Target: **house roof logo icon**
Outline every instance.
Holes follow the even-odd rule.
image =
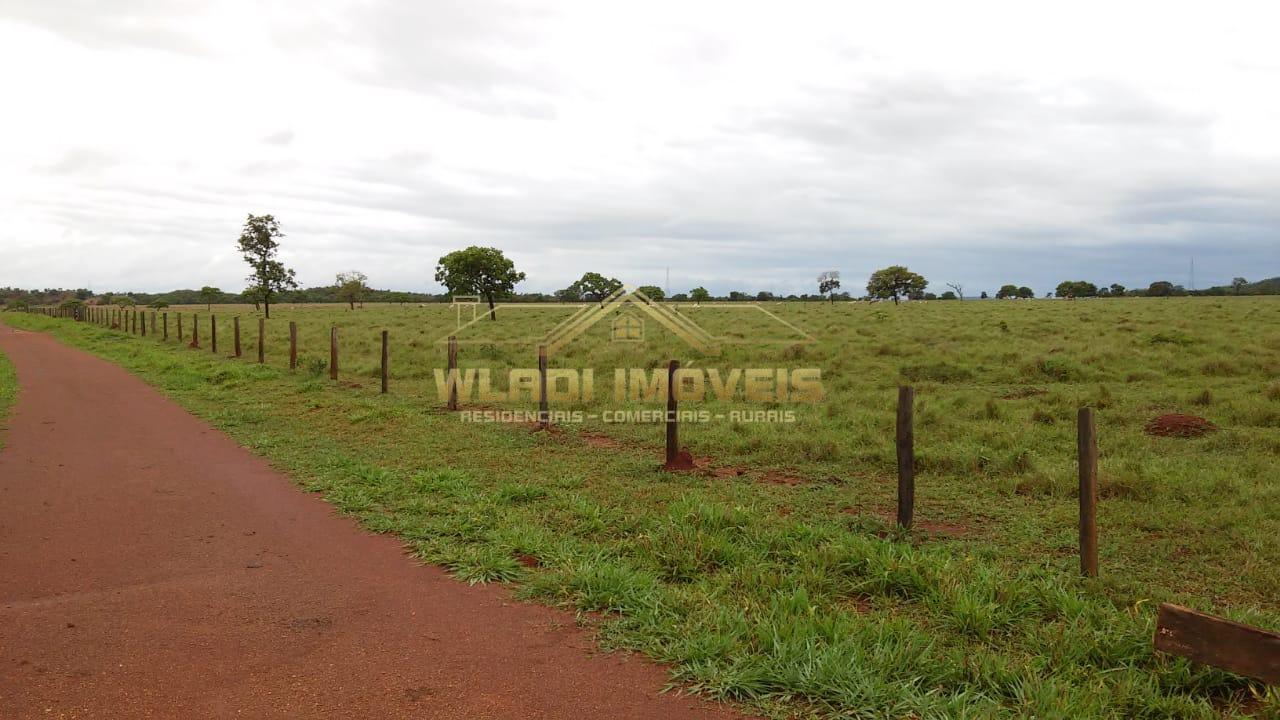
[[[762,313],[779,325],[786,328],[791,337],[784,340],[759,338],[719,337],[713,335],[678,309],[679,303],[656,302],[641,292],[624,286],[599,301],[579,304],[574,312],[541,337],[536,336],[501,340],[462,340],[462,342],[493,344],[536,344],[545,346],[550,354],[557,353],[601,321],[612,316],[610,327],[610,339],[620,342],[641,343],[646,339],[646,324],[650,321],[669,331],[693,349],[706,356],[719,356],[723,346],[729,344],[750,344],[754,345],[816,343],[816,338],[803,329],[771,312],[759,304],[750,302],[710,303],[701,306],[736,311],[754,311]],[[482,327],[487,313],[460,324],[455,332],[463,332],[470,328]],[[533,309],[540,306],[520,303],[496,307]],[[450,333],[436,342],[441,345],[449,340]]]
[[[555,353],[604,318],[627,307],[633,307],[672,332],[687,344],[706,355],[719,355],[720,348],[713,337],[690,319],[671,308],[655,302],[637,290],[628,290],[624,286],[598,303],[586,305],[550,331],[543,339],[549,353]]]

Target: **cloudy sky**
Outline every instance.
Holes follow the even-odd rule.
[[[591,269],[637,284],[662,284],[669,266],[672,289],[813,291],[818,272],[837,268],[855,293],[875,268],[900,262],[925,275],[938,292],[957,281],[971,294],[1011,281],[1045,291],[1066,278],[1140,286],[1161,278],[1184,284],[1194,256],[1197,286],[1280,275],[1280,13],[1275,2],[830,2],[612,2],[115,0],[0,0],[0,285],[156,290],[206,285],[243,289],[245,269],[233,246],[246,213],[274,213],[287,233],[282,254],[304,285],[328,284],[338,270],[362,269],[376,287],[433,291],[434,261],[446,251],[478,243],[503,248],[530,277],[521,289],[552,291]]]

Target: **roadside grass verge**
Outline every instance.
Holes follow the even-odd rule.
[[[531,433],[524,428],[466,424],[416,395],[376,395],[277,367],[235,362],[86,325],[26,315],[4,318],[11,324],[46,332],[123,365],[262,456],[372,531],[396,534],[417,558],[446,567],[467,582],[508,582],[525,598],[578,610],[606,647],[639,651],[671,665],[676,682],[711,696],[735,700],[774,716],[970,718],[1022,717],[1209,718],[1233,714],[1263,690],[1231,675],[1152,652],[1153,603],[1131,594],[1131,584],[1080,580],[1059,556],[1016,555],[985,534],[954,538],[899,534],[872,513],[843,512],[863,486],[837,482],[788,487],[755,481],[658,472],[654,452],[626,446],[602,452],[565,435]],[[1236,619],[1275,627],[1277,616],[1270,608],[1240,605],[1224,610]],[[1280,698],[1272,691],[1254,711],[1266,717],[1280,717]],[[1204,597],[1162,596],[1211,609]],[[1060,492],[1049,482],[1046,497]]]
[[[15,370],[6,356],[0,352],[0,449],[4,448],[8,414],[16,399],[18,388]]]

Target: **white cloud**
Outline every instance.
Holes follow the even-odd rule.
[[[1135,285],[1175,271],[1194,253],[1203,276],[1220,282],[1236,274],[1280,274],[1275,211],[1280,192],[1280,57],[1270,34],[1278,14],[1268,3],[1075,3],[1050,10],[1038,3],[667,3],[351,2],[276,3],[137,0],[125,4],[0,2],[0,90],[10,110],[0,117],[0,285],[75,285],[152,290],[209,284],[238,288],[245,271],[231,247],[246,212],[272,212],[285,224],[285,253],[305,284],[328,283],[337,270],[358,267],[377,285],[430,290],[433,261],[449,249],[479,243],[503,247],[529,273],[528,289],[552,290],[587,270],[601,270],[638,284],[659,282],[670,265],[673,286],[811,291],[817,271],[840,267],[850,289],[877,266],[903,261],[937,285],[958,280],[975,289],[1013,282],[1047,288],[1068,275]]]

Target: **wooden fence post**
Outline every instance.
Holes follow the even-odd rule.
[[[539,393],[539,427],[544,430],[549,429],[550,423],[549,417],[548,386],[547,382],[548,360],[546,345],[540,345],[538,351]]]
[[[138,334],[138,311],[134,309],[131,313],[131,319],[132,331],[134,335]]]
[[[448,340],[447,359],[447,377],[452,379],[449,385],[448,400],[448,410],[458,410],[458,398],[457,377],[458,373],[457,356],[457,341],[456,336],[449,336]]]
[[[677,412],[678,406],[676,398],[676,373],[679,368],[679,361],[673,359],[668,364],[667,411],[665,421],[665,454],[667,466],[673,466],[676,462],[679,453]]]
[[[156,321],[157,323],[157,311],[153,310],[150,314],[151,324],[151,333],[154,337],[157,329]]]
[[[388,364],[389,360],[388,355],[388,330],[381,330],[381,393],[388,393],[388,375],[389,369]]]
[[[217,350],[216,316],[210,313],[210,334],[211,352],[216,354]]]
[[[265,319],[259,316],[258,321],[257,358],[259,364],[265,364]]]
[[[1082,574],[1087,577],[1098,577],[1097,507],[1098,453],[1096,437],[1096,423],[1093,409],[1085,407],[1078,410],[1078,453],[1079,475],[1079,535],[1081,570]]]
[[[295,321],[290,321],[289,326],[290,341],[289,366],[291,371],[295,370],[297,365],[297,326]]]
[[[181,341],[184,339],[183,326],[183,317],[181,312],[176,313],[177,317],[177,332],[178,340]]]
[[[896,436],[898,477],[898,499],[897,522],[900,527],[908,529],[912,526],[914,505],[914,432],[913,427],[914,405],[914,388],[907,386],[899,386]]]
[[[192,316],[192,330],[191,335],[192,339],[190,345],[191,348],[199,349],[200,347],[198,333],[199,322],[197,314],[193,313]]]
[[[163,332],[162,339],[167,341],[169,334],[167,318],[167,312],[162,313],[162,326]]]
[[[147,319],[145,311],[142,311],[141,324],[141,330],[140,334],[142,338],[147,336]]]
[[[233,347],[234,357],[238,358],[242,356],[241,347],[241,340],[239,316],[233,316]]]
[[[330,345],[330,355],[329,372],[331,380],[337,380],[338,376],[338,327],[336,325],[331,326]]]

